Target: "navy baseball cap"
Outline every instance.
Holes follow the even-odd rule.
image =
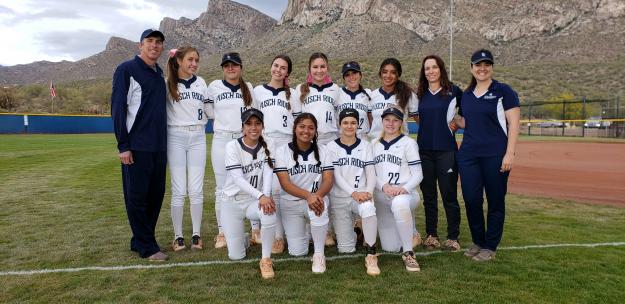
[[[393,115],[402,120],[404,119],[404,113],[399,109],[395,107],[391,106],[384,110],[381,116],[383,118],[387,115]]]
[[[347,109],[343,109],[339,114],[339,123],[341,123],[344,118],[348,117],[352,117],[356,119],[358,122],[359,118],[359,114],[357,110],[350,108],[345,108]]]
[[[344,64],[343,63],[342,70],[342,74],[344,78],[346,74],[349,71],[355,71],[361,73],[361,68],[359,64],[356,62],[352,61]]]
[[[242,65],[242,61],[240,57],[239,53],[233,52],[229,53],[227,53],[223,55],[221,63],[222,68],[227,62],[231,62],[234,63],[238,65]]]
[[[241,113],[241,120],[244,125],[250,118],[254,116],[258,118],[262,123],[263,121],[264,116],[263,114],[260,110],[253,108],[249,108]]]
[[[472,54],[471,61],[472,64],[476,64],[483,61],[489,62],[490,64],[494,64],[493,56],[491,52],[490,51],[485,49],[481,49]]]
[[[145,38],[150,37],[159,37],[164,43],[165,39],[164,34],[158,30],[152,29],[146,29],[141,35],[139,42],[142,42]]]

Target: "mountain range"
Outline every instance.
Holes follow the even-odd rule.
[[[279,53],[286,53],[295,58],[306,58],[311,52],[322,51],[334,58],[350,59],[371,56],[376,57],[439,54],[445,58],[448,52],[451,20],[453,29],[454,59],[466,59],[476,48],[485,47],[492,49],[498,63],[505,65],[534,64],[545,62],[554,63],[601,62],[622,56],[625,48],[625,2],[621,0],[530,0],[526,1],[508,0],[455,0],[451,19],[449,2],[437,0],[406,1],[402,0],[290,0],[280,20],[276,20],[248,6],[229,0],[210,0],[206,11],[195,19],[182,18],[178,19],[164,18],[158,27],[166,36],[166,49],[188,44],[198,48],[203,58],[209,58],[203,64],[215,63],[224,51],[240,51],[247,62],[256,62],[270,58]],[[138,52],[137,42],[111,36],[103,52],[74,62],[50,62],[44,61],[12,66],[0,66],[0,84],[45,83],[53,79],[57,82],[91,79],[110,78],[115,67]]]

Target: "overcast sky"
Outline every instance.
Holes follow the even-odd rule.
[[[75,61],[103,51],[110,36],[122,37],[137,42],[141,32],[147,28],[158,28],[160,22],[164,17],[179,18],[183,16],[192,19],[196,18],[207,9],[208,0],[92,0],[0,0],[0,36],[3,40],[0,44],[0,65],[11,65],[28,63],[41,60],[56,61],[66,60]],[[236,2],[248,5],[274,18],[279,19],[289,0],[236,0]]]

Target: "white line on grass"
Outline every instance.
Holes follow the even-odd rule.
[[[237,261],[222,261],[224,260],[160,264],[147,264],[119,266],[93,266],[73,268],[46,269],[30,270],[4,271],[0,272],[0,276],[24,276],[41,274],[60,273],[67,273],[85,271],[116,271],[136,269],[153,269],[183,267],[202,266],[217,265],[240,264],[245,264],[258,262],[259,258],[253,258]],[[497,250],[523,250],[534,249],[557,248],[568,248],[583,247],[588,248],[625,246],[625,242],[609,242],[607,243],[567,244],[553,244],[535,245],[519,246],[501,247]],[[364,254],[350,254],[346,255],[329,256],[325,259],[330,261],[362,257]],[[295,257],[278,259],[274,259],[274,263],[298,261],[307,261],[311,259],[308,255],[303,257]],[[426,256],[443,253],[445,251],[429,251],[427,252],[416,252],[415,255],[420,256]],[[380,255],[399,255],[399,253],[380,253]]]

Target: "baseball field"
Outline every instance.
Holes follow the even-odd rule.
[[[253,247],[244,261],[229,262],[225,251],[209,247],[202,251],[167,252],[171,260],[162,264],[148,263],[129,250],[130,229],[127,220],[122,195],[119,164],[113,134],[96,135],[0,135],[0,303],[223,303],[273,303],[277,302],[330,303],[419,303],[423,302],[482,303],[622,303],[625,295],[625,141],[604,142],[522,138],[518,145],[517,158],[510,180],[504,236],[495,261],[484,264],[474,263],[460,253],[417,250],[417,258],[423,270],[418,274],[405,271],[399,255],[382,253],[379,265],[383,273],[378,277],[368,277],[364,270],[364,251],[349,255],[338,255],[335,248],[326,250],[328,271],[322,275],[311,274],[309,258],[293,258],[285,254],[273,256],[277,278],[263,282],[258,271],[259,246]],[[215,232],[212,171],[207,161],[203,231],[204,240],[210,245]],[[157,229],[157,240],[166,251],[172,237],[168,187]],[[472,244],[463,212],[460,241],[464,248]],[[417,226],[424,233],[423,207],[417,208]],[[439,234],[443,235],[446,227],[444,213],[440,207]],[[190,235],[190,219],[187,202],[185,213],[185,234]]]

